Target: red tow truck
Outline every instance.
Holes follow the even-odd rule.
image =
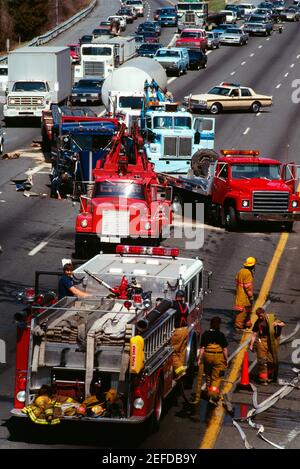
[[[191,170],[185,175],[176,177],[166,174],[159,174],[160,181],[174,187],[174,203],[178,211],[183,209],[183,201],[192,193],[196,195],[199,201],[204,202],[210,220],[225,226],[229,230],[235,230],[242,221],[250,222],[261,221],[282,223],[288,231],[292,231],[294,221],[300,220],[300,200],[297,183],[300,174],[299,167],[293,163],[282,164],[279,160],[259,157],[259,150],[243,150],[231,149],[229,150],[221,150],[221,156],[211,150],[200,150],[196,152],[191,161]]]
[[[136,244],[138,238],[143,239],[143,243],[148,242],[156,244],[162,239],[164,233],[172,223],[172,212],[171,208],[172,190],[167,184],[160,185],[158,177],[153,168],[153,164],[148,161],[143,146],[143,139],[140,135],[137,127],[133,127],[130,134],[127,133],[125,125],[123,123],[118,133],[112,140],[110,150],[103,161],[99,160],[93,172],[93,187],[89,194],[81,197],[81,209],[76,221],[76,234],[75,245],[76,257],[85,257],[90,250],[99,251],[100,243],[115,243],[135,241]]]

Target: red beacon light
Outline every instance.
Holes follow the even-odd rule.
[[[116,248],[116,253],[121,255],[125,254],[140,255],[148,255],[164,257],[178,257],[179,253],[179,249],[177,248],[154,247],[137,246],[119,245]]]
[[[242,150],[234,149],[231,149],[227,150],[221,150],[221,154],[225,156],[247,156],[258,157],[260,153],[259,150]]]

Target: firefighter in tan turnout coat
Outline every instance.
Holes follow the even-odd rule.
[[[252,310],[253,299],[254,277],[254,272],[256,261],[255,257],[248,257],[242,269],[240,269],[235,278],[236,284],[236,290],[235,303],[234,310],[236,311],[235,324],[235,329],[242,329],[246,328],[251,327],[252,323],[251,324],[250,318]]]

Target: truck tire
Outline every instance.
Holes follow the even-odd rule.
[[[216,102],[217,103],[213,103],[210,108],[210,113],[214,115],[218,114],[220,113],[222,109],[222,105],[221,104]]]
[[[290,233],[293,232],[293,226],[294,222],[285,222],[284,225],[286,231]]]
[[[196,152],[192,157],[191,162],[191,168],[195,176],[199,176],[206,177],[208,176],[208,171],[210,163],[217,160],[219,156],[218,155],[215,151],[208,149],[201,149]]]
[[[254,113],[256,113],[260,112],[261,108],[261,103],[256,101],[257,102],[253,102],[250,108],[250,111]]]
[[[238,220],[235,208],[231,205],[227,207],[225,214],[225,226],[228,231],[234,231],[238,226]]]

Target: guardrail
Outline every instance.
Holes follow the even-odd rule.
[[[82,19],[90,13],[94,8],[98,0],[93,0],[88,7],[76,14],[72,17],[67,20],[63,23],[57,26],[53,29],[44,34],[33,39],[26,45],[30,47],[33,46],[38,46],[48,42],[57,36],[71,27]],[[7,56],[2,56],[0,59],[0,63],[7,62]]]

